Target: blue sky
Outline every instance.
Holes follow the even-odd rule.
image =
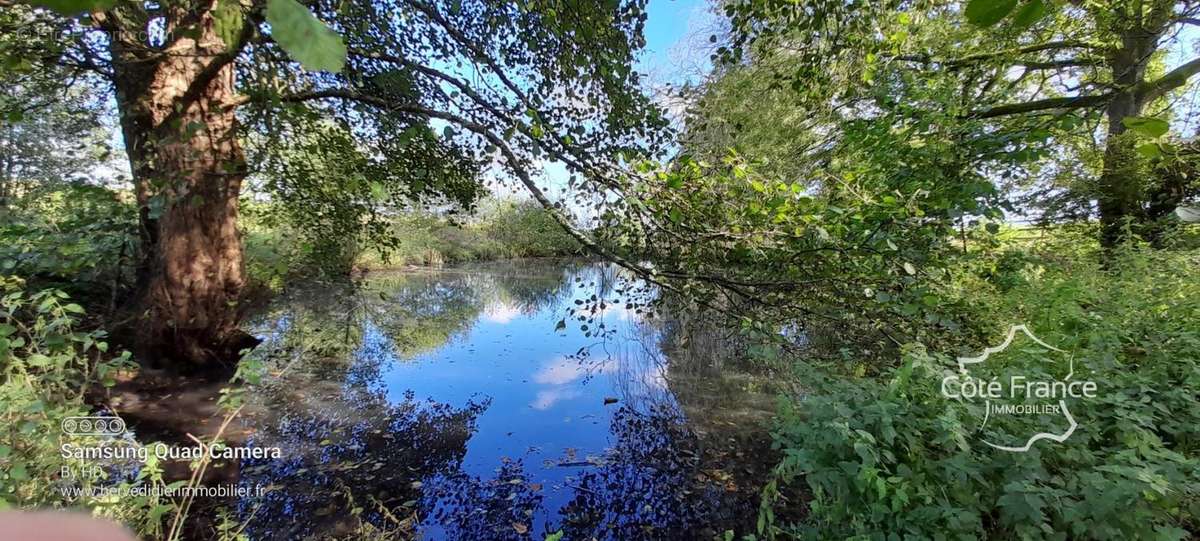
[[[706,18],[708,4],[706,0],[652,0],[648,3],[645,36],[648,44],[639,61],[638,70],[647,73],[659,71],[671,73],[678,67],[671,55],[673,48],[686,48],[689,33],[696,30],[695,26],[702,24]]]
[[[689,79],[695,82],[711,68],[707,51],[703,49],[710,33],[705,29],[712,21],[708,0],[650,0],[647,6],[647,18],[645,30],[646,46],[638,55],[637,70],[647,76],[644,82],[648,91],[652,92],[666,84],[679,85]],[[542,165],[541,184],[550,197],[563,201],[581,218],[589,213],[580,211],[572,199],[563,196],[569,174],[561,163],[547,162]],[[520,198],[529,197],[525,190],[507,183],[504,188],[494,188],[495,193],[515,195]]]

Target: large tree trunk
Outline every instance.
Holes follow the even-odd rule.
[[[1112,70],[1114,84],[1121,89],[1108,105],[1106,112],[1108,127],[1102,172],[1098,188],[1098,202],[1101,225],[1101,243],[1107,249],[1112,249],[1124,239],[1127,221],[1141,218],[1142,191],[1137,177],[1139,157],[1135,150],[1136,142],[1132,134],[1127,134],[1124,119],[1141,115],[1147,100],[1136,91],[1136,86],[1144,80],[1146,68],[1157,46],[1159,34],[1138,28],[1127,31],[1122,37],[1122,46],[1112,53],[1109,63]]]
[[[143,257],[138,274],[135,329],[136,350],[145,359],[159,364],[205,366],[234,361],[240,349],[253,346],[256,340],[240,330],[238,302],[244,282],[241,240],[237,231],[238,197],[246,169],[244,153],[237,139],[235,74],[232,62],[218,63],[225,44],[213,33],[211,14],[177,13],[171,24],[187,21],[187,32],[180,25],[168,29],[173,42],[165,53],[149,63],[131,45],[114,38],[112,47],[118,103],[140,211]]]

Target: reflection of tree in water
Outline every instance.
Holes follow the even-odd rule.
[[[765,425],[777,410],[777,392],[789,390],[781,386],[788,379],[772,377],[772,372],[780,367],[764,361],[776,346],[739,329],[736,325],[715,314],[677,307],[666,310],[671,316],[656,321],[659,332],[659,348],[666,361],[666,378],[669,382],[670,392],[696,430],[703,433],[736,432],[742,437],[752,432],[765,433]],[[757,350],[756,356],[747,354]]]
[[[565,304],[572,293],[570,277],[576,275],[585,268],[578,262],[552,271],[524,268],[528,264],[517,266],[511,265],[498,272],[489,273],[496,290],[493,300],[507,305],[513,305],[523,313],[529,315]]]
[[[310,287],[287,293],[279,299],[261,316],[256,333],[264,341],[255,351],[260,354],[264,352],[285,353],[303,353],[307,360],[322,358],[335,359],[346,359],[357,346],[361,338],[361,313],[357,304],[358,291],[352,283],[329,283],[320,282]]]
[[[433,539],[542,539],[545,518],[558,516],[568,539],[671,539],[708,537],[754,513],[752,497],[726,490],[728,479],[712,477],[709,451],[684,421],[685,406],[712,402],[689,397],[676,402],[679,380],[700,380],[720,371],[726,337],[697,333],[692,322],[644,316],[656,293],[611,266],[583,265],[552,268],[493,264],[483,273],[451,270],[424,274],[375,274],[356,292],[319,292],[306,302],[290,301],[286,311],[273,313],[273,339],[305,353],[291,375],[267,382],[257,399],[269,418],[258,419],[253,446],[280,446],[286,459],[243,463],[242,483],[276,485],[263,501],[244,500],[239,507],[243,518],[255,513],[247,534],[256,539],[345,536],[358,521],[350,511],[360,507],[364,521],[386,527],[385,511],[401,519],[417,514]],[[588,466],[563,489],[572,497],[561,509],[546,509],[549,488],[528,484],[521,461],[504,461],[495,476],[475,477],[461,471],[467,443],[486,404],[469,404],[462,409],[417,400],[410,394],[398,403],[389,403],[381,376],[390,363],[420,355],[466,334],[486,313],[500,306],[508,316],[569,308],[580,323],[620,322],[621,331],[592,334],[600,347],[579,351],[579,360],[613,379],[622,402],[610,429],[616,445],[600,464]]]
[[[573,499],[560,512],[565,539],[601,539],[624,540],[653,539],[686,539],[710,537],[719,532],[702,530],[725,524],[733,525],[747,515],[749,503],[735,493],[727,491],[724,483],[706,478],[703,472],[697,438],[687,427],[682,418],[672,409],[660,409],[649,414],[622,407],[613,418],[611,432],[617,439],[617,444],[599,468],[580,474]]]
[[[263,318],[259,333],[277,349],[304,351],[306,356],[346,360],[364,342],[364,334],[373,326],[391,341],[395,354],[404,360],[435,349],[468,332],[487,308],[498,306],[510,307],[527,316],[566,303],[573,293],[572,278],[597,275],[596,267],[582,262],[569,262],[553,266],[526,262],[490,263],[484,273],[470,268],[411,273],[374,273],[362,284],[336,284],[322,283],[289,294],[283,298]]]
[[[281,448],[284,458],[277,460],[249,460],[242,463],[241,483],[249,487],[270,485],[271,490],[264,498],[243,500],[239,507],[243,518],[254,514],[247,532],[253,539],[293,539],[313,535],[344,535],[358,523],[351,513],[352,507],[362,508],[361,519],[383,528],[394,528],[395,520],[386,518],[383,510],[395,517],[405,517],[418,510],[409,502],[420,494],[414,483],[432,475],[457,470],[466,451],[466,442],[475,430],[475,419],[488,405],[471,403],[461,410],[430,401],[418,401],[409,393],[402,402],[392,404],[384,396],[357,386],[339,390],[319,385],[300,387],[292,381],[292,393],[307,395],[302,399],[296,396],[287,412],[258,422],[259,429],[248,445]]]
[[[260,414],[252,421],[257,431],[248,445],[281,448],[284,458],[277,460],[250,460],[242,462],[241,483],[248,487],[271,486],[266,497],[239,501],[239,514],[251,518],[246,533],[256,540],[343,536],[353,533],[360,520],[391,530],[397,521],[420,511],[413,503],[420,495],[419,480],[457,470],[466,452],[466,443],[475,429],[475,420],[488,403],[469,403],[462,409],[415,398],[411,392],[396,404],[388,400],[381,378],[383,368],[398,358],[399,344],[429,343],[433,348],[470,325],[479,312],[470,287],[464,284],[393,283],[386,301],[366,290],[336,300],[320,294],[306,298],[309,302],[293,304],[290,312],[275,320],[271,340],[278,346],[294,348],[303,360],[287,376],[263,382],[255,396]],[[361,509],[359,517],[351,511]]]
[[[470,330],[485,305],[477,287],[467,275],[407,275],[391,275],[371,280],[362,295],[364,318],[380,328],[391,340],[399,357],[406,359],[437,348]]]
[[[427,484],[421,507],[432,512],[425,518],[438,532],[432,537],[459,540],[496,540],[539,539],[560,528],[566,540],[641,540],[710,538],[725,528],[738,528],[746,516],[754,516],[753,498],[728,489],[725,481],[708,477],[699,443],[678,414],[667,407],[648,414],[623,407],[614,417],[611,428],[618,444],[597,464],[567,482],[564,490],[572,491],[574,496],[561,510],[542,509],[544,487],[525,482],[528,478],[520,461],[504,461],[494,478],[479,478],[455,471]],[[561,517],[560,525],[535,531],[533,518],[549,511]]]
[[[446,539],[469,541],[496,540],[525,540],[542,538],[547,532],[533,532],[533,517],[542,504],[541,487],[529,484],[521,462],[504,460],[498,470],[495,478],[484,479],[457,472],[439,478],[427,485],[421,508],[431,510],[425,521],[441,530]]]

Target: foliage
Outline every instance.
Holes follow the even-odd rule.
[[[579,252],[579,247],[540,206],[530,202],[519,203],[501,199],[490,199],[484,201],[475,215],[464,222],[457,223],[436,215],[411,213],[396,217],[390,225],[399,242],[391,251],[377,250],[364,254],[358,264],[368,268],[383,268],[400,265],[423,265],[436,266],[468,262],[531,257],[568,256]]]
[[[85,474],[76,479],[59,479],[64,468],[77,473],[92,471],[93,462],[62,455],[63,421],[67,417],[89,415],[91,411],[84,401],[85,394],[93,385],[112,386],[118,371],[130,368],[132,363],[129,353],[109,354],[104,332],[79,330],[79,320],[84,314],[83,308],[70,302],[66,294],[57,290],[27,290],[23,279],[5,276],[0,283],[3,293],[0,303],[0,364],[3,368],[3,379],[0,383],[0,413],[4,419],[4,430],[0,438],[0,461],[4,473],[0,482],[0,507],[61,506],[69,502],[124,521],[149,535],[159,531],[161,518],[171,508],[150,494],[120,498],[86,491],[102,484],[117,485],[126,489],[133,483],[162,484],[159,470],[152,460],[136,471],[108,470],[98,479]],[[74,443],[81,445],[101,445],[100,437],[81,436]],[[75,489],[85,491],[75,497],[70,496]],[[106,442],[117,446],[124,442]]]
[[[767,496],[797,495],[797,482],[808,488],[808,516],[794,524],[772,524],[772,532],[815,538],[843,537],[998,538],[1185,539],[1200,521],[1199,405],[1194,390],[1200,379],[1200,310],[1196,251],[1176,253],[1128,251],[1109,272],[1071,252],[1075,237],[982,256],[956,278],[959,294],[973,298],[977,318],[992,324],[993,345],[1009,323],[1027,322],[1038,336],[1075,355],[1075,371],[1100,384],[1097,399],[1072,409],[1080,427],[1065,443],[1039,442],[1027,453],[1001,452],[981,444],[979,413],[940,395],[940,378],[956,369],[952,357],[917,346],[906,348],[902,363],[879,378],[856,378],[802,364],[798,375],[813,392],[785,408],[774,437],[785,454]],[[996,262],[1020,258],[1025,264],[1000,263],[1005,273],[1022,277],[994,282]],[[776,509],[767,505],[762,520],[770,523]],[[1016,364],[1037,375],[1034,364]],[[1037,423],[1037,416],[1016,422]]]
[[[534,202],[491,198],[482,201],[473,214],[457,219],[421,211],[405,211],[378,217],[385,241],[338,240],[336,235],[328,235],[323,239],[311,239],[307,234],[313,230],[303,224],[280,223],[277,218],[283,213],[275,203],[245,202],[243,224],[245,230],[248,273],[255,280],[273,290],[282,289],[286,279],[307,276],[323,271],[341,275],[352,267],[362,269],[383,269],[408,265],[429,266],[504,259],[577,255],[581,251],[577,242],[563,231],[542,207]],[[337,247],[342,255],[334,260],[338,262],[331,270],[321,246]]]
[[[70,182],[79,182],[87,179],[93,168],[106,161],[110,154],[96,112],[89,109],[82,97],[75,96],[63,101],[46,101],[39,93],[44,91],[19,80],[5,82],[5,90],[0,96],[0,114],[7,118],[0,125],[0,187],[0,212],[38,195],[41,190],[59,188]]]
[[[484,202],[476,219],[469,223],[468,227],[480,232],[488,245],[493,247],[487,250],[497,255],[496,259],[561,256],[580,251],[578,243],[561,228],[544,208],[534,201],[526,199],[520,201],[502,198],[492,198]]]
[[[279,45],[308,70],[338,72],[344,68],[346,57],[346,48],[341,38],[318,19],[304,6],[293,0],[268,0],[266,11],[266,21],[272,25],[272,36]]]
[[[644,166],[637,194],[642,208],[637,218],[608,215],[600,231],[613,245],[654,263],[653,277],[672,285],[706,307],[737,316],[765,331],[795,325],[809,331],[824,329],[840,335],[852,329],[853,346],[880,353],[895,343],[958,330],[960,326],[933,288],[954,249],[951,236],[959,217],[967,213],[995,214],[995,189],[985,180],[955,166],[960,161],[952,139],[929,138],[926,145],[912,145],[905,135],[864,123],[852,125],[855,135],[845,141],[823,175],[826,185],[820,192],[796,180],[760,174],[756,165],[731,154],[717,164],[683,155],[667,171]]]
[[[269,227],[284,227],[301,237],[308,267],[336,274],[345,274],[360,253],[370,246],[384,251],[395,247],[398,241],[388,226],[389,217],[416,207],[445,207],[470,210],[480,195],[481,187],[477,179],[479,166],[458,143],[438,137],[426,126],[407,117],[379,121],[383,130],[400,130],[400,134],[379,135],[370,153],[361,147],[350,124],[322,118],[313,111],[298,108],[269,117],[259,129],[268,136],[253,137],[255,153],[263,164],[263,172],[253,178],[257,188],[275,204],[258,207],[258,222]]]
[[[1187,48],[1175,33],[1199,8],[1190,2],[1131,3],[1121,0],[1081,3],[1003,0],[972,0],[958,3],[820,3],[811,7],[780,1],[723,3],[729,29],[714,56],[720,68],[699,93],[699,105],[688,118],[688,140],[702,141],[718,135],[752,151],[762,151],[761,128],[782,119],[797,119],[795,127],[785,123],[781,131],[801,132],[801,161],[819,169],[832,146],[820,143],[850,136],[841,125],[866,119],[902,131],[932,119],[942,132],[955,133],[966,157],[961,166],[984,171],[1013,188],[1036,189],[1041,195],[1026,200],[1052,218],[1101,215],[1105,243],[1114,241],[1122,219],[1151,223],[1197,195],[1176,189],[1170,179],[1141,173],[1151,160],[1179,143],[1164,137],[1176,112],[1168,103],[1200,68],[1200,61],[1187,61],[1171,70],[1164,69],[1163,54],[1171,47]],[[791,94],[793,103],[779,112],[734,123],[709,120],[744,116],[758,106],[757,100],[734,103],[728,113],[722,109],[723,95],[741,91],[726,80],[753,81],[775,103],[779,93]],[[1118,136],[1127,130],[1137,133],[1127,152],[1117,152],[1125,142]],[[795,157],[794,153],[771,152],[750,158]],[[804,180],[813,184],[821,180],[810,173]]]
[[[132,263],[137,260],[135,219],[132,207],[122,195],[104,188],[80,183],[44,188],[22,199],[20,207],[0,219],[0,269],[34,281],[55,285],[92,304],[107,307],[113,296],[128,286]]]

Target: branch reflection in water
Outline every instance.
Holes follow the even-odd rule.
[[[757,489],[743,473],[754,453],[738,447],[750,439],[729,437],[732,431],[763,432],[745,419],[762,419],[772,406],[739,383],[753,377],[724,366],[739,347],[735,336],[696,317],[670,316],[655,292],[611,267],[588,262],[537,262],[372,275],[358,287],[318,285],[283,298],[260,321],[270,366],[295,362],[282,376],[268,377],[253,394],[250,422],[257,429],[252,444],[284,448],[284,460],[243,462],[241,483],[272,485],[268,497],[238,502],[240,518],[251,517],[247,532],[253,539],[289,539],[307,536],[351,536],[368,529],[401,531],[431,539],[537,539],[562,529],[566,539],[674,539],[710,535],[753,522]]]

